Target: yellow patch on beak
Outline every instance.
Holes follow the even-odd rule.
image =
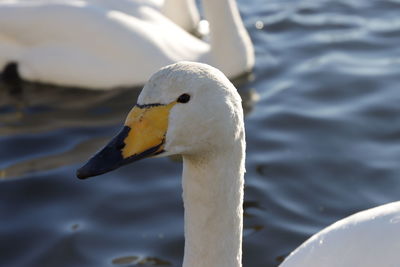
[[[125,146],[122,150],[122,155],[124,159],[141,153],[152,148],[159,146],[159,147],[155,154],[163,150],[163,145],[168,126],[168,120],[170,109],[177,103],[174,101],[167,105],[163,105],[143,107],[135,106],[129,113],[125,122],[125,126],[131,127],[128,136],[124,139]]]

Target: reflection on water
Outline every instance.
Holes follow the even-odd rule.
[[[239,2],[245,21],[255,45],[257,62],[253,75],[238,83],[246,113],[247,149],[244,233],[244,267],[276,266],[292,250],[314,233],[333,222],[357,211],[400,199],[400,144],[400,96],[398,90],[400,71],[400,25],[398,15],[399,1],[309,1],[305,2],[252,0]],[[181,196],[181,163],[167,158],[140,161],[98,178],[80,181],[75,178],[76,168],[117,133],[126,115],[135,102],[140,89],[124,88],[108,91],[91,91],[20,82],[14,74],[16,66],[10,65],[0,84],[0,266],[181,266],[183,251],[183,210]]]

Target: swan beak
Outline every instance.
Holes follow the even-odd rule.
[[[76,174],[78,178],[82,179],[106,173],[126,164],[145,158],[157,155],[163,152],[165,137],[168,127],[168,122],[169,112],[176,102],[165,105],[155,105],[135,106],[128,115],[123,128],[120,133],[115,136],[106,146],[89,160],[84,166],[77,170]]]

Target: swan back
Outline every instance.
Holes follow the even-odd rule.
[[[379,266],[392,267],[399,266],[400,258],[400,202],[395,202],[357,213],[333,224],[313,236],[289,255],[289,257],[282,263],[281,267],[301,266],[313,267],[322,266],[326,267],[349,266],[353,266],[374,267]]]

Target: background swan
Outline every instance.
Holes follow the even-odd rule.
[[[210,25],[210,42],[200,40],[172,21],[165,14],[175,16],[169,7],[185,0],[170,0],[162,7],[164,11],[160,12],[160,6],[153,1],[146,5],[135,1],[77,1],[50,1],[22,2],[8,1],[0,3],[0,68],[13,61],[18,62],[20,74],[24,79],[68,86],[77,86],[91,88],[110,88],[120,86],[132,86],[144,84],[150,75],[163,66],[182,60],[187,60],[207,63],[219,68],[230,78],[250,70],[254,63],[254,53],[252,44],[242,22],[234,0],[215,1],[211,0],[203,0],[204,14]],[[187,9],[193,9],[193,5],[187,4]]]

